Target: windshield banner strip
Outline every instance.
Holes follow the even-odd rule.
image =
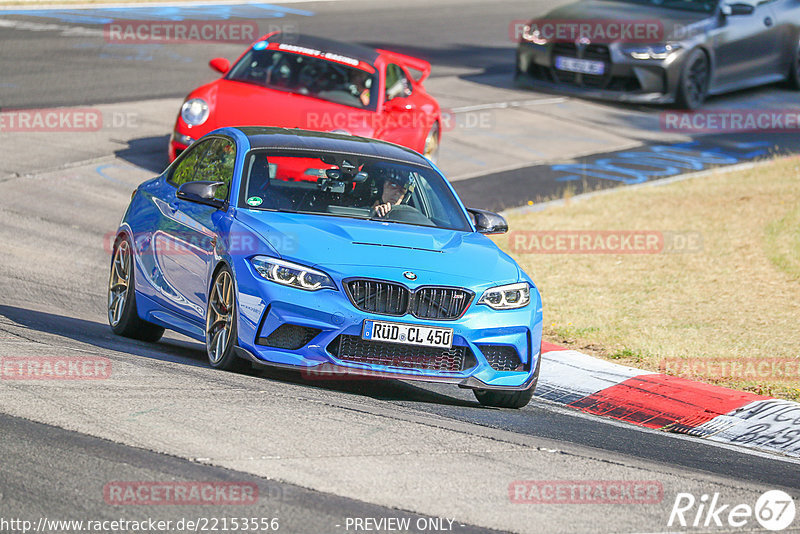
[[[284,43],[270,43],[267,49],[274,50],[280,50],[310,57],[321,58],[332,62],[357,68],[370,73],[375,73],[375,68],[367,63],[354,58],[330,52],[326,52],[301,46]]]

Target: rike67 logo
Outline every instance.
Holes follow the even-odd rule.
[[[759,496],[753,508],[748,504],[737,504],[723,503],[718,492],[711,496],[704,494],[698,499],[690,493],[677,493],[669,519],[668,526],[678,525],[682,527],[691,527],[707,529],[711,527],[746,528],[757,528],[755,522],[767,531],[782,531],[792,526],[796,515],[795,502],[791,496],[781,490],[770,490]]]

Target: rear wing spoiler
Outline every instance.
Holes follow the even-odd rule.
[[[430,75],[431,69],[431,64],[424,60],[410,56],[387,50],[377,49],[380,54],[385,54],[396,60],[409,70],[416,71],[420,73],[419,77],[415,77],[415,81],[418,83],[422,83]]]

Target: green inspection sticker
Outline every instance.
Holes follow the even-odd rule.
[[[246,201],[249,206],[253,206],[254,207],[258,206],[262,204],[263,200],[261,197],[255,196],[251,196],[253,197],[249,197]]]

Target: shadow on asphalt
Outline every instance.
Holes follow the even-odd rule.
[[[208,367],[202,343],[166,338],[155,344],[129,339],[115,335],[107,324],[34,310],[0,304],[0,315],[28,329],[61,336],[106,350],[127,353],[152,359],[198,367]],[[471,402],[441,394],[397,380],[385,379],[371,379],[325,380],[304,377],[297,371],[258,367],[243,374],[303,386],[364,396],[383,401],[406,401],[465,407],[479,407],[478,402]]]
[[[464,407],[481,407],[477,401],[472,402],[431,391],[403,381],[388,379],[366,379],[350,378],[346,380],[342,379],[329,379],[309,378],[305,377],[299,372],[274,368],[259,368],[257,375],[266,378],[321,389],[364,396],[383,401],[405,401]]]
[[[513,72],[516,45],[512,44],[500,47],[484,46],[477,46],[465,43],[453,44],[446,48],[442,46],[437,48],[421,46],[405,45],[394,45],[386,47],[386,43],[372,42],[361,42],[361,44],[370,48],[386,48],[392,51],[420,58],[437,66],[478,69],[482,70],[492,70],[498,68],[509,68],[509,72]]]
[[[162,173],[169,163],[167,154],[169,139],[169,134],[164,136],[148,137],[129,140],[127,148],[121,149],[115,152],[116,156],[136,166],[143,168],[156,174]]]
[[[157,344],[153,344],[116,336],[107,324],[45,312],[0,304],[0,315],[26,328],[41,332],[65,337],[81,343],[87,343],[101,349],[128,353],[140,356],[195,366],[205,366],[202,344],[172,339],[166,339]]]

